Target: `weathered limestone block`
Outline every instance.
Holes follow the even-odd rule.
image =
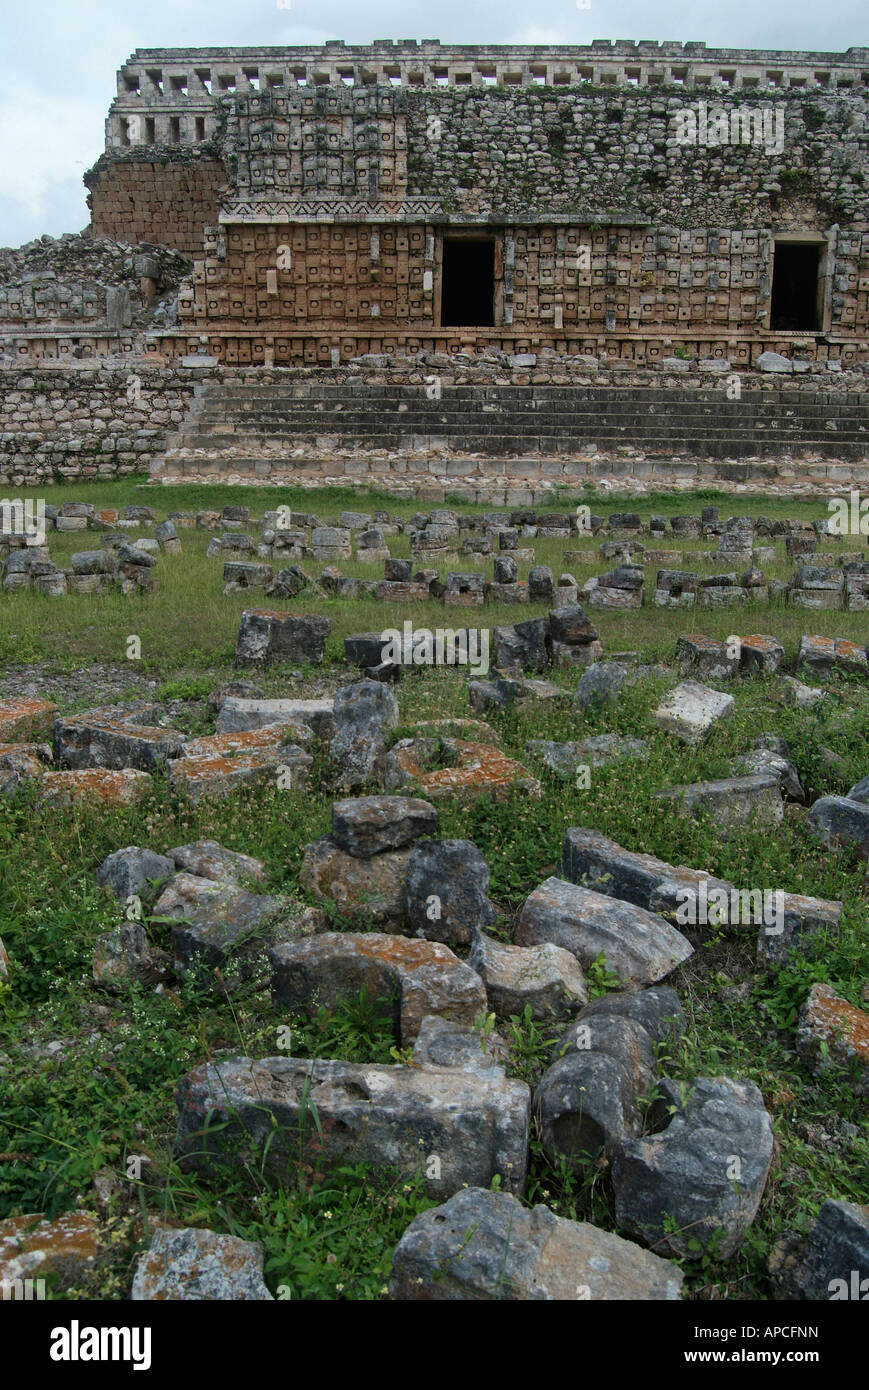
[[[641,987],[663,979],[694,953],[685,937],[659,915],[552,876],[529,896],[520,915],[517,943],[526,947],[549,941],[570,951],[587,971],[602,952],[609,968],[626,988]]]
[[[33,697],[0,699],[0,738],[3,742],[14,741],[49,733],[57,715],[57,706],[49,701]]]
[[[332,806],[332,839],[343,852],[365,860],[380,852],[402,848],[423,836],[433,835],[437,830],[438,813],[430,803],[417,799],[398,796],[372,796],[335,801]]]
[[[753,819],[771,826],[783,821],[784,813],[778,776],[770,773],[757,773],[752,775],[680,785],[657,794],[660,799],[675,801],[679,814],[709,816],[725,836]]]
[[[729,679],[739,668],[740,660],[739,649],[731,647],[725,642],[720,642],[700,634],[682,635],[677,641],[676,658],[682,675],[695,677],[701,681]]]
[[[584,974],[575,956],[569,951],[550,943],[528,947],[504,944],[478,931],[474,937],[468,963],[484,981],[489,1008],[500,1019],[507,1019],[512,1015],[521,1015],[528,1005],[535,1020],[544,1021],[572,1016],[588,1001]]]
[[[790,1233],[777,1242],[770,1256],[769,1267],[775,1298],[782,1301],[797,1300],[827,1301],[840,1300],[865,1300],[867,1289],[865,1271],[869,1270],[869,1208],[846,1201],[826,1199],[815,1223],[807,1235]]]
[[[148,1249],[137,1261],[130,1297],[132,1301],[274,1301],[263,1280],[264,1249],[259,1243],[245,1241],[237,1237],[200,1228],[167,1228],[159,1228],[154,1234]]]
[[[75,716],[60,718],[55,722],[53,734],[54,759],[59,766],[74,769],[99,768],[117,769],[130,768],[152,772],[169,760],[182,755],[186,736],[177,729],[136,725],[121,719],[115,720],[111,710],[94,710]]]
[[[685,681],[675,688],[662,702],[655,711],[653,717],[666,729],[673,732],[684,742],[691,744],[700,742],[712,726],[718,719],[733,714],[734,700],[732,696],[724,694],[695,681]]]
[[[205,1175],[238,1166],[248,1152],[259,1151],[268,1172],[284,1178],[299,1159],[337,1164],[369,1162],[379,1169],[387,1166],[409,1176],[424,1173],[431,1197],[446,1198],[466,1185],[488,1188],[497,1174],[505,1190],[522,1194],[526,1175],[530,1098],[528,1087],[522,1082],[449,1068],[361,1065],[342,1062],[279,1057],[260,1060],[241,1058],[197,1067],[179,1085],[176,1149],[185,1165]],[[310,1117],[313,1109],[320,1122],[316,1127]]]
[[[679,1299],[683,1275],[678,1266],[592,1225],[557,1217],[541,1204],[529,1210],[506,1193],[472,1189],[458,1193],[451,1200],[416,1217],[405,1232],[394,1253],[389,1292],[398,1301],[576,1301],[666,1301]]]
[[[407,876],[411,849],[406,848],[378,853],[367,859],[360,859],[339,848],[331,836],[325,836],[304,846],[300,877],[301,886],[319,902],[332,905],[344,916],[363,916],[375,924],[400,929],[405,922]]]
[[[221,704],[215,728],[217,734],[241,732],[273,725],[289,725],[303,743],[313,732],[322,737],[329,731],[334,703],[331,699],[296,700],[292,699],[263,699],[228,696]]]
[[[263,663],[275,660],[322,663],[326,638],[331,628],[330,619],[319,615],[299,616],[266,609],[247,609],[242,614],[236,648],[236,662],[241,663]]]
[[[858,1094],[869,1095],[869,1014],[838,996],[828,984],[816,983],[812,987],[801,1012],[796,1037],[797,1052],[811,1072],[820,1074],[834,1066],[839,1066],[854,1074]]]
[[[194,804],[204,797],[222,797],[245,785],[271,784],[283,790],[297,790],[306,786],[313,758],[295,743],[281,741],[288,732],[286,726],[268,724],[262,728],[239,733],[224,733],[185,742],[183,756],[168,762],[169,781],[175,790],[189,797]]]
[[[424,1015],[439,1016],[470,1025],[478,1014],[485,1012],[486,994],[480,977],[443,944],[372,932],[363,934],[326,933],[310,939],[277,946],[269,954],[275,1000],[291,1011],[314,1012],[323,1006],[330,1011],[365,988],[369,999],[386,999],[393,1010],[400,1046],[409,1046],[416,1037]]]
[[[48,771],[43,774],[40,790],[40,799],[59,806],[68,806],[92,799],[111,806],[127,806],[135,803],[150,793],[153,783],[150,775],[146,772],[130,769],[117,770],[96,768],[72,771]]]
[[[251,979],[263,985],[267,977],[266,952],[278,942],[292,941],[323,926],[322,917],[307,913],[287,897],[251,893],[235,884],[215,881],[181,871],[167,884],[154,906],[154,916],[174,919],[178,924],[172,928],[176,965],[181,975],[190,975],[202,985],[214,985],[214,971],[219,971],[223,978],[217,984],[230,990]]]

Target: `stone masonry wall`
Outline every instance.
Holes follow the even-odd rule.
[[[179,428],[198,382],[209,374],[201,369],[169,370],[135,365],[128,370],[111,367],[49,367],[0,369],[0,487],[49,485],[53,482],[147,472],[153,458],[163,450],[168,435]]]
[[[192,155],[189,151],[169,151],[154,148],[125,155],[103,156],[86,177],[94,235],[128,241],[154,242],[171,247],[187,255],[201,254],[205,227],[216,223],[220,206],[219,190],[226,181],[226,170],[220,159],[211,154]]]

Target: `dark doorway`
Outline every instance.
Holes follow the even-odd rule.
[[[772,330],[818,331],[818,276],[820,247],[818,245],[782,242],[774,245],[774,253],[770,326]]]
[[[443,244],[441,326],[468,326],[485,327],[494,326],[494,241],[490,239],[445,238]]]

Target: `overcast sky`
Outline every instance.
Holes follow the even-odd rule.
[[[2,0],[2,51],[0,55],[0,166],[4,171],[5,196],[0,203],[0,246],[16,246],[39,235],[83,230],[88,220],[82,176],[103,150],[105,117],[115,92],[115,71],[137,47],[319,44],[332,37],[359,44],[378,38],[438,38],[444,43],[586,43],[595,38],[703,40],[708,46],[840,50],[867,43],[867,0],[692,0],[593,0],[581,10],[575,0],[444,0],[434,5],[423,0],[217,0],[149,0],[143,5],[111,0]]]

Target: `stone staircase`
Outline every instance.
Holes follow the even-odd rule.
[[[722,384],[691,388],[534,384],[443,384],[439,386],[320,374],[282,383],[229,379],[204,385],[179,434],[153,468],[157,476],[254,477],[346,482],[353,474],[422,474],[498,485],[496,480],[550,479],[549,487],[607,474],[745,481],[800,477],[805,485],[819,478],[839,482],[869,480],[869,418],[860,392],[807,387],[743,388],[740,400],[728,400]]]

